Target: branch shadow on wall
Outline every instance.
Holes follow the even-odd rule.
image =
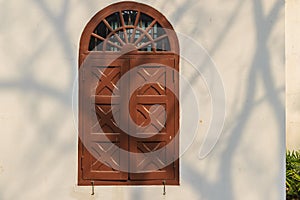
[[[239,120],[233,130],[231,131],[229,141],[220,158],[221,159],[218,171],[218,179],[214,182],[209,182],[204,174],[200,173],[191,166],[182,162],[182,168],[185,168],[184,180],[190,184],[194,192],[205,199],[234,199],[232,184],[234,175],[231,171],[234,156],[246,125],[250,117],[252,112],[260,102],[255,101],[254,96],[257,83],[262,79],[264,88],[266,92],[263,100],[271,106],[278,125],[278,138],[284,138],[285,127],[283,126],[284,116],[284,106],[280,100],[279,91],[275,86],[275,82],[271,72],[270,54],[267,42],[275,24],[277,18],[284,6],[284,2],[280,0],[276,2],[268,15],[264,15],[262,9],[261,0],[253,1],[253,9],[256,32],[256,48],[248,78],[247,92],[242,109],[235,118]],[[46,120],[40,119],[39,112],[37,108],[38,101],[33,101],[29,106],[29,114],[36,125],[36,132],[41,134],[35,134],[36,138],[31,138],[27,145],[28,152],[24,153],[24,157],[19,159],[25,169],[34,169],[33,175],[42,176],[44,172],[39,170],[39,163],[43,158],[47,152],[45,148],[57,148],[56,152],[60,152],[63,155],[51,155],[50,159],[42,162],[46,162],[53,166],[50,161],[59,163],[64,158],[63,154],[69,154],[76,151],[77,146],[71,142],[61,141],[57,141],[56,132],[61,132],[62,125],[65,115],[61,114],[54,115]],[[37,82],[32,67],[36,58],[43,52],[44,42],[27,60],[21,60],[18,65],[22,65],[22,77],[16,80],[0,80],[0,90],[18,90],[23,93],[28,92],[34,93],[37,99],[41,95],[47,98],[51,98],[66,107],[66,112],[73,112],[70,103],[72,101],[73,81],[76,76],[77,64],[75,60],[70,61],[68,68],[70,76],[68,87],[62,91]],[[36,4],[45,15],[54,28],[55,36],[60,42],[66,57],[71,58],[78,57],[74,51],[66,29],[67,19],[70,12],[69,4],[69,0],[64,1],[61,12],[58,14],[52,13],[44,1],[35,0]],[[212,48],[212,54],[216,51],[224,39],[231,26],[235,23],[237,13],[243,1],[239,1],[231,17],[228,18],[227,24],[220,34]],[[24,188],[23,191],[30,191],[35,190],[35,185],[26,179],[20,179],[14,183],[14,188]],[[176,20],[180,19],[188,10],[193,4],[186,4],[182,3],[183,8],[178,8],[173,17]],[[18,193],[10,193],[1,186],[1,195],[10,199],[21,199],[24,194]],[[136,189],[132,195],[132,199],[142,199],[143,195],[142,190]],[[279,154],[286,150],[283,144],[280,149],[276,150]],[[55,189],[49,188],[48,194],[55,193]],[[192,83],[198,78],[193,76],[189,81]],[[191,35],[195,34],[200,30],[194,29]],[[270,199],[268,192],[266,192],[265,199]],[[58,184],[62,179],[57,179]],[[165,1],[166,5],[171,1]],[[56,165],[56,168],[64,166]],[[35,144],[37,148],[32,148]],[[280,181],[280,176],[276,181]],[[54,170],[48,174],[54,173]],[[75,137],[74,133],[71,137]],[[278,188],[279,191],[283,188]]]
[[[30,135],[22,135],[22,139],[17,137],[17,133],[15,140],[20,142],[24,151],[20,152],[19,157],[15,158],[20,165],[20,169],[17,174],[22,173],[27,175],[18,177],[12,181],[14,183],[7,185],[1,185],[0,190],[3,196],[1,199],[23,199],[24,195],[35,193],[38,197],[38,188],[47,181],[43,177],[56,175],[64,170],[69,170],[62,165],[66,155],[70,155],[70,153],[77,150],[72,138],[76,137],[76,132],[74,128],[74,133],[64,132],[66,121],[66,117],[73,113],[72,108],[73,82],[76,76],[77,63],[76,62],[77,55],[72,48],[72,44],[66,27],[67,23],[67,18],[70,13],[70,0],[64,0],[60,12],[57,14],[51,11],[45,1],[36,0],[34,3],[46,17],[48,23],[52,25],[53,31],[48,33],[44,41],[37,46],[34,36],[36,34],[34,25],[26,24],[22,24],[22,29],[31,31],[32,38],[28,38],[28,42],[32,43],[30,56],[21,58],[15,62],[16,67],[20,65],[18,73],[22,75],[19,78],[6,80],[4,79],[0,80],[0,90],[5,91],[12,91],[20,95],[24,95],[23,99],[20,103],[24,109],[22,110],[28,117],[25,121],[29,121],[28,125],[32,130]],[[56,50],[63,49],[64,55],[60,56],[67,59],[67,66],[60,66],[68,76],[64,78],[67,79],[67,85],[60,88],[56,86],[52,86],[40,80],[35,70],[36,63],[39,58],[47,54],[48,42],[52,37],[60,43]],[[59,105],[54,108],[63,108],[60,110],[51,110],[51,107],[46,110],[46,117],[41,115],[44,101],[50,101],[55,105]],[[50,196],[57,192],[55,187],[49,187],[45,194]],[[44,63],[53,62],[50,54]],[[64,140],[61,140],[61,133],[68,135]],[[45,165],[49,167],[50,171],[43,171]],[[49,76],[55,76],[62,72],[56,71],[57,74],[49,74]],[[42,70],[46,66],[39,65]],[[65,182],[60,179],[56,183]],[[19,188],[22,188],[22,192],[17,192]],[[26,134],[26,131],[27,127],[23,127]],[[19,129],[17,123],[15,129]],[[11,40],[12,46],[15,41]]]
[[[278,89],[272,76],[272,72],[270,60],[271,58],[267,42],[281,11],[284,7],[284,2],[279,0],[273,6],[269,14],[265,16],[263,13],[261,1],[253,1],[253,13],[256,31],[256,49],[253,57],[250,71],[247,78],[248,82],[248,87],[244,90],[247,91],[245,99],[242,108],[234,118],[238,120],[232,131],[230,131],[228,142],[220,157],[221,160],[218,171],[218,179],[214,182],[207,181],[205,174],[201,174],[191,166],[184,163],[182,163],[184,170],[186,173],[182,175],[185,179],[193,188],[195,193],[199,193],[199,195],[205,199],[234,199],[233,184],[233,178],[236,174],[232,174],[233,160],[244,131],[253,111],[263,102],[267,102],[270,106],[276,119],[277,129],[277,137],[280,140],[284,138],[285,129],[284,124],[284,106],[280,99],[280,97],[284,89]],[[221,32],[220,36],[212,49],[214,51],[216,50],[226,35],[228,29],[235,21],[236,12],[238,11],[242,1],[239,1],[239,5],[236,8],[233,14],[229,19],[227,28]],[[255,100],[255,95],[258,81],[263,81],[263,84],[265,93],[263,99]],[[269,191],[265,191],[265,195],[262,199],[272,199],[272,190]],[[284,144],[280,144],[280,149],[276,149],[276,150],[280,156],[285,150]],[[278,176],[274,181],[278,183],[282,181],[282,177]],[[196,76],[189,81],[192,83],[198,78]],[[281,191],[283,187],[278,187],[276,191]],[[283,169],[283,159],[281,163]]]

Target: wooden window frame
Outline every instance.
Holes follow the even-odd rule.
[[[79,52],[79,93],[80,95],[83,91],[83,85],[81,81],[84,77],[80,70],[87,58],[95,61],[96,60],[102,61],[108,59],[112,59],[117,58],[117,60],[123,59],[124,60],[135,60],[136,58],[161,60],[162,64],[166,58],[173,60],[173,68],[179,72],[179,43],[176,35],[174,31],[168,31],[167,34],[170,45],[170,51],[153,51],[149,52],[141,51],[130,51],[125,54],[121,51],[89,51],[89,45],[90,39],[93,32],[99,23],[108,16],[117,11],[128,10],[136,10],[152,17],[164,28],[170,30],[174,30],[172,26],[169,22],[160,12],[149,6],[144,4],[133,2],[120,2],[111,5],[98,12],[87,24],[81,36]],[[83,109],[82,102],[85,100],[79,95],[79,129],[78,150],[78,185],[91,185],[91,181],[95,185],[160,185],[164,184],[169,185],[179,185],[179,139],[175,144],[174,158],[178,158],[171,164],[174,170],[174,178],[165,180],[161,179],[153,180],[141,180],[138,178],[135,180],[127,180],[125,181],[120,179],[108,180],[98,180],[94,177],[85,178],[83,172],[84,152],[87,151],[81,139],[84,135],[83,120]],[[177,129],[179,135],[179,102],[174,99],[174,116],[175,120],[174,125],[174,133]],[[176,88],[179,89],[179,79],[176,75]],[[136,176],[141,178],[143,174]],[[134,62],[139,63],[139,60]]]

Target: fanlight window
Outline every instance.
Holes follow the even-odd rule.
[[[124,11],[116,12],[102,20],[92,33],[90,40],[89,47],[89,51],[105,51],[116,52],[121,51],[125,47],[133,50],[150,52],[163,51],[170,51],[170,44],[167,33],[157,21],[151,17],[147,15],[142,12],[133,10],[122,10]]]

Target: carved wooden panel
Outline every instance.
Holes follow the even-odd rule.
[[[140,86],[131,98],[131,115],[138,126],[133,130],[138,137],[130,138],[129,145],[130,151],[138,153],[143,156],[130,159],[130,166],[134,169],[131,171],[138,171],[141,173],[133,173],[129,175],[132,180],[163,180],[174,179],[176,172],[173,162],[167,163],[175,157],[175,144],[168,145],[170,141],[176,136],[175,127],[175,118],[173,117],[175,108],[175,97],[171,89],[175,87],[175,83],[173,80],[173,72],[166,67],[174,68],[175,63],[175,59],[164,59],[164,60],[152,58],[150,63],[146,58],[142,60],[138,59],[130,59],[130,68],[138,68],[133,75],[132,81],[135,81],[134,85]]]
[[[109,63],[98,61],[88,63],[84,72],[83,90],[88,91],[86,94],[90,98],[86,98],[83,104],[86,110],[88,111],[84,120],[84,136],[82,137],[85,141],[84,145],[89,148],[84,148],[82,159],[83,179],[92,180],[128,180],[128,173],[120,171],[120,166],[128,164],[128,158],[120,155],[120,149],[128,149],[128,135],[122,131],[117,123],[122,116],[123,112],[120,105],[122,100],[122,96],[120,92],[121,88],[119,81],[121,77],[126,71],[129,60],[119,59],[108,66],[102,64],[109,64]],[[113,106],[110,99],[115,98],[114,104]]]

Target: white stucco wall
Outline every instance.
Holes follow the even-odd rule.
[[[300,66],[299,68],[300,60],[300,39],[299,37],[300,31],[299,27],[300,23],[300,15],[299,11],[300,7],[300,2],[295,0],[290,0],[286,2],[286,66],[286,125],[287,123],[286,132],[286,136],[287,148],[293,150],[300,150],[300,78],[299,80],[300,72]]]
[[[205,47],[215,63],[223,81],[226,97],[226,118],[221,137],[212,152],[203,160],[198,159],[198,153],[205,132],[209,126],[210,106],[209,94],[204,94],[202,105],[204,109],[201,114],[203,121],[199,126],[198,136],[189,149],[181,158],[180,172],[181,176],[181,186],[167,187],[167,196],[162,197],[162,187],[155,186],[137,187],[96,187],[96,196],[90,196],[90,187],[76,187],[77,173],[77,151],[76,110],[72,106],[74,84],[76,79],[79,39],[84,26],[96,12],[115,1],[103,0],[99,1],[91,0],[84,1],[74,0],[55,1],[51,0],[34,0],[22,1],[0,1],[0,95],[0,196],[0,200],[33,199],[116,199],[120,200],[139,199],[201,199],[218,200],[247,199],[251,200],[284,199],[285,106],[284,15],[284,0],[234,0],[230,1],[214,0],[189,0],[139,1],[150,5],[162,12],[170,21],[178,32],[190,36]],[[184,62],[181,67],[184,74],[184,66]]]

